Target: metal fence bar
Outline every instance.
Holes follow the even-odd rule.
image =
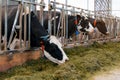
[[[4,41],[5,45],[4,43],[5,49],[6,51],[7,49],[7,14],[8,6],[7,8],[8,2],[8,0],[5,0],[5,32]]]
[[[40,4],[36,2],[32,2],[24,0],[23,2],[27,4],[37,5],[41,6],[45,6],[45,4]],[[23,0],[10,0],[12,1],[21,2]]]
[[[61,34],[60,29],[61,24],[62,20],[62,16],[63,18],[62,13],[61,11],[59,21],[57,28],[57,31],[56,36],[59,37],[59,31]]]
[[[49,35],[53,34],[51,32],[51,7],[50,0],[48,0],[48,31]]]
[[[61,22],[62,29],[61,34],[62,38],[61,39],[62,44],[64,45],[65,40],[64,42],[64,35],[65,37],[64,32],[65,32],[64,28],[65,30],[64,26],[65,28],[64,23],[65,15],[64,10],[60,10],[62,11],[61,18],[62,19]],[[64,8],[64,5],[62,5],[62,8]]]
[[[67,0],[65,2],[66,8],[65,6],[66,12],[64,13],[66,13],[65,17],[66,25],[66,39],[68,39],[68,15],[67,6],[67,2],[68,4]],[[67,42],[68,42],[68,41],[67,40]]]
[[[70,5],[60,3],[55,1],[51,1],[52,4],[53,2],[53,9],[56,9],[66,12],[68,11],[72,12],[76,14],[80,13],[84,13],[84,14],[89,16],[90,17],[94,17],[95,16],[94,11],[93,11],[86,9],[78,8]],[[117,26],[117,22],[114,22],[114,25],[112,21],[112,24],[111,22],[108,24],[109,28],[109,32],[113,34],[110,35],[110,37],[115,36],[113,37],[117,36],[117,35],[119,31],[116,29],[120,29],[117,27],[115,26]],[[113,22],[113,19],[116,19],[112,17],[114,16],[102,16],[98,14],[96,17],[98,17],[100,19],[112,19]],[[100,32],[98,32],[94,35],[97,35],[97,39],[104,39],[105,37],[103,35],[102,36]],[[67,29],[68,31],[67,27],[64,29],[64,35],[67,36]],[[67,23],[67,19],[66,21],[66,22],[62,23],[63,25],[64,23],[64,27],[67,26],[68,23]],[[79,10],[75,10],[67,9],[68,7],[73,8],[74,7],[74,9],[78,9]],[[56,5],[62,5],[65,7],[59,7]],[[89,41],[89,36],[88,39]],[[66,13],[65,15],[67,15]],[[64,18],[66,19],[68,18]],[[55,5],[57,6],[54,6]],[[66,7],[67,7],[67,8],[66,9]],[[54,11],[55,11],[56,10],[54,10]],[[54,23],[55,25],[55,22]],[[67,38],[67,37],[66,36],[66,38]],[[86,37],[86,39],[87,39],[87,38]],[[84,41],[85,41],[85,40],[84,39]]]
[[[26,47],[26,35],[27,25],[27,21],[26,23],[27,18],[25,17],[27,17],[27,13],[26,8],[27,10],[26,6],[27,8],[26,3],[24,3],[24,14],[25,12],[24,17],[24,47]]]
[[[101,17],[101,18],[108,18],[109,19],[109,18],[113,18],[113,16],[109,16],[104,14],[106,14],[98,13],[97,15],[93,13],[95,13],[95,11],[89,10],[88,9],[83,9],[83,8],[76,7],[71,5],[66,5],[62,3],[59,3],[59,2],[54,2],[54,1],[51,1],[51,3],[54,3],[59,5],[63,5],[68,7],[75,7],[75,9],[77,9],[83,11],[83,13],[87,14],[88,15],[89,14],[89,16]],[[57,7],[58,9],[61,9],[61,8]],[[71,10],[66,10],[66,11],[71,11]],[[79,13],[79,11],[75,11]],[[104,16],[101,16],[101,15],[104,15]],[[54,8],[54,7],[53,8]],[[56,8],[56,7],[55,7]],[[90,14],[89,13],[90,13]]]
[[[54,29],[53,27],[54,31],[54,35],[56,35],[56,19],[54,21]],[[56,10],[54,7],[54,18],[56,18]],[[56,7],[56,4],[54,2],[53,6]],[[56,0],[53,1],[56,2]]]
[[[29,14],[30,12],[29,17],[29,24],[28,22],[29,26],[28,29],[29,27],[28,32],[28,48],[30,48],[30,46],[31,42],[30,44],[31,35],[30,37],[31,33],[31,12],[30,14],[31,10],[30,10],[32,7],[30,3],[29,6]]]
[[[2,0],[0,0],[0,50],[1,52],[1,48],[2,44],[1,46],[2,36]]]
[[[63,10],[64,9],[64,11],[68,11],[73,12],[80,13],[80,11],[74,11],[70,9],[65,9],[63,7],[63,9],[59,7],[52,7],[60,10]]]
[[[22,47],[22,21],[23,9],[23,2],[20,3],[21,7],[20,15],[19,22],[20,29],[19,31],[19,35],[20,45],[19,43],[21,49]]]
[[[56,16],[56,12],[57,8],[59,11],[60,9],[62,13],[61,20],[60,18],[62,26],[63,30],[62,29],[61,35],[62,35],[67,38],[68,34],[68,20],[65,12],[69,12],[67,11],[75,13],[75,15],[77,14],[84,13],[91,16],[94,16],[94,12],[93,14],[94,11],[92,11],[85,9],[80,8],[72,6],[67,4],[67,1],[66,4],[63,4],[56,2],[56,0],[53,1],[55,2],[48,0],[48,3],[50,7],[51,3],[55,3],[53,4],[54,6],[53,5],[54,13],[54,17]],[[19,2],[20,4],[20,11],[19,9],[20,15],[19,21],[20,29],[20,44],[22,49],[22,44],[21,46],[22,42],[22,20],[23,6],[25,9],[28,4],[29,8],[29,14],[31,10],[30,10],[32,5],[34,6],[39,5],[37,6],[41,6],[41,7],[40,11],[41,10],[40,14],[41,16],[41,21],[40,19],[42,26],[43,24],[43,6],[45,6],[45,4],[40,4],[35,2],[31,2],[34,0],[29,1],[23,0],[9,0],[11,1]],[[117,23],[113,23],[113,20],[112,21],[112,23],[110,21],[108,25],[109,25],[109,30],[111,34],[111,32],[114,34],[109,36],[112,37],[113,35],[116,36],[117,36],[116,33],[117,35],[120,30],[116,30],[119,29],[120,29],[119,26],[117,28],[112,26],[116,26],[118,25],[112,25]],[[7,2],[8,0],[4,0],[6,1],[5,10],[5,42],[4,40],[5,44],[5,50],[8,50],[6,49],[7,47],[7,15],[8,17],[7,12],[7,7],[8,3]],[[28,22],[29,28],[29,32],[28,32],[29,34],[28,39],[29,37],[28,43],[29,41],[29,46],[26,46],[26,36],[27,38],[26,33],[26,19],[24,19],[24,38],[25,44],[24,42],[25,47],[29,48],[30,46],[30,24],[31,20],[30,19],[30,14],[29,16],[29,24]],[[52,32],[51,27],[51,10],[49,7],[48,12],[49,17],[48,24],[48,31],[51,36],[51,30]],[[107,17],[105,16],[101,17],[101,15],[97,15],[97,17],[103,18],[105,19],[114,19],[113,16],[107,16]],[[1,18],[2,12],[1,14],[2,6],[1,6],[2,0],[0,2],[0,9],[1,7],[0,11],[0,29],[2,32],[1,28],[1,24],[2,22]],[[56,30],[55,26],[56,22],[54,19],[54,35],[56,34]],[[0,51],[1,49],[1,38],[2,36],[0,32],[0,34]],[[62,5],[62,7],[61,8],[56,6],[58,5]],[[77,10],[72,10],[67,8],[73,8]],[[15,26],[15,22],[14,20],[14,25],[12,26]],[[16,16],[18,14],[17,12]],[[112,30],[115,29],[115,31]],[[26,11],[25,14],[26,16]],[[16,17],[15,19],[17,19]],[[10,46],[10,43],[9,44]]]
[[[3,41],[4,45],[4,49],[3,50],[1,49],[2,43],[1,44],[3,34],[2,36],[2,5],[3,7],[2,2],[4,0],[0,0],[0,31],[1,29],[0,34],[0,53],[4,53],[6,51],[11,51],[6,49],[9,48],[12,40],[13,38],[14,31],[16,26],[17,21],[19,21],[18,27],[19,26],[20,26],[19,33],[19,38],[20,42],[19,46],[21,46],[18,48],[21,48],[16,50],[21,50],[29,49],[30,47],[30,35],[31,31],[30,33],[31,29],[30,31],[31,27],[31,19],[30,15],[32,14],[29,15],[28,28],[29,28],[28,31],[28,36],[26,34],[27,29],[26,28],[26,22],[27,24],[26,19],[22,19],[23,14],[23,8],[25,8],[28,6],[29,10],[28,14],[29,13],[31,12],[32,5],[36,7],[37,5],[39,6],[43,6],[41,7],[42,9],[45,5],[46,4],[41,4],[40,2],[40,4],[36,2],[31,2],[35,0],[26,1],[28,0],[10,0],[12,4],[13,1],[14,2],[18,2],[18,7],[15,17],[14,22],[12,26],[12,30],[11,32],[9,41],[7,40],[8,34],[7,30],[8,28],[7,29],[8,25],[8,21],[7,23],[8,19],[7,21],[8,17],[8,13],[7,15],[8,11],[8,7],[9,3],[8,2],[10,1],[6,0],[4,1],[5,5],[4,4],[5,8],[5,11],[4,9],[5,13],[5,14],[3,18],[5,18],[4,21],[5,19],[4,23],[5,27],[4,32],[5,32],[4,39],[4,43]],[[23,31],[22,27],[22,23],[23,25],[22,20],[24,20],[24,44],[25,48],[23,49],[23,45],[21,44],[23,44],[22,35],[22,29]],[[28,46],[26,44],[26,37],[28,37]],[[41,22],[43,26],[43,15],[42,17],[42,21]],[[43,11],[39,14],[44,14],[42,13]],[[27,9],[24,10],[25,11]],[[24,18],[26,18],[25,16]],[[25,4],[27,5],[24,5]]]
[[[41,19],[39,19],[41,23],[42,27],[44,24],[43,19],[44,19],[43,15],[43,11],[45,6],[40,6],[40,14],[39,12],[40,17],[39,18]],[[45,4],[44,1],[45,0],[41,0],[40,4]]]
[[[14,21],[12,28],[11,35],[10,33],[10,38],[8,43],[7,48],[10,48],[11,41],[12,41],[15,30],[16,25],[18,18],[20,10],[20,5],[19,3],[18,8]],[[6,18],[6,20],[7,20],[7,19]]]

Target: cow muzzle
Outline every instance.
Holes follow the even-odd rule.
[[[56,64],[61,65],[66,62],[69,61],[69,58],[66,58],[61,61],[57,61],[59,62]]]

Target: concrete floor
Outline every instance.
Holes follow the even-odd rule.
[[[116,69],[111,71],[98,75],[93,77],[92,80],[120,80],[120,69]]]

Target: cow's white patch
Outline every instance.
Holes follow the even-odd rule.
[[[86,27],[85,29],[87,32],[92,33],[94,32],[94,28],[90,22],[89,23],[89,28],[87,29]]]
[[[59,60],[51,56],[48,52],[44,50],[44,55],[51,61],[58,64],[62,64],[63,63],[67,60],[69,60],[69,59],[65,53],[62,48],[62,45],[55,36],[50,36],[50,43],[52,43],[56,44],[61,51],[62,52],[63,58],[62,60]]]
[[[57,46],[62,47],[62,45],[55,36],[50,36],[50,43],[55,43]]]
[[[80,29],[82,29],[82,26],[80,24],[78,27],[77,25],[77,29],[80,33]]]

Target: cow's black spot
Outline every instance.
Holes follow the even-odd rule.
[[[50,53],[51,56],[59,60],[62,60],[63,59],[63,55],[61,50],[60,50],[56,44],[52,43],[49,43],[48,40],[45,44],[45,50],[49,53]]]

